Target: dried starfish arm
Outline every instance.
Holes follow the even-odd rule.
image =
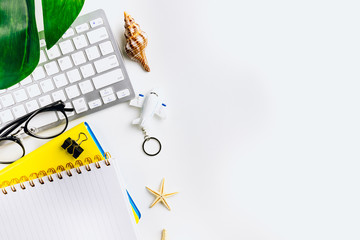
[[[158,192],[151,189],[147,187],[146,187],[151,193],[157,196],[158,196],[162,195]]]
[[[161,199],[162,203],[166,206],[167,209],[171,211],[171,209],[167,202],[166,203],[166,199],[162,198]]]
[[[151,208],[155,205],[160,201],[162,201],[162,199],[159,195],[159,197],[157,197],[151,205],[150,208]]]
[[[159,191],[162,196],[163,194],[164,188],[164,184],[165,178],[163,178],[161,183],[160,190],[161,191]]]
[[[162,196],[166,197],[169,197],[174,195],[178,193],[179,192],[175,192],[173,193],[165,194]]]

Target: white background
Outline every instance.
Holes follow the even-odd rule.
[[[100,8],[104,9],[123,53],[124,41],[123,10],[132,15],[149,37],[149,44],[146,51],[151,69],[150,73],[144,72],[139,65],[125,57],[125,63],[136,93],[146,93],[154,87],[160,87],[160,94],[168,105],[168,118],[164,120],[155,119],[150,134],[159,138],[163,144],[163,151],[156,157],[147,157],[141,150],[142,132],[130,123],[139,116],[140,111],[125,103],[72,122],[71,127],[82,121],[88,121],[104,147],[111,154],[122,158],[122,169],[128,188],[142,213],[142,218],[138,226],[144,240],[159,240],[162,228],[168,229],[169,240],[200,239],[273,239],[280,240],[359,239],[360,209],[359,180],[360,160],[359,69],[360,64],[359,5],[356,1],[305,0],[301,1],[261,0],[248,1],[132,0],[86,0],[82,14]],[[172,212],[160,205],[148,209],[154,197],[146,191],[145,185],[156,190],[164,176],[166,192],[179,191],[180,193],[168,199]],[[26,144],[27,150],[39,146],[45,141],[30,139]]]

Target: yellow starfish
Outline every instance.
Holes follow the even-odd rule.
[[[147,187],[146,187],[152,194],[156,196],[156,198],[152,204],[151,204],[150,208],[151,208],[156,204],[159,202],[161,202],[169,209],[167,210],[171,210],[167,202],[166,201],[166,197],[169,197],[178,193],[178,192],[171,193],[167,194],[164,194],[164,184],[165,178],[162,179],[164,180],[162,180],[159,192],[153,190]]]

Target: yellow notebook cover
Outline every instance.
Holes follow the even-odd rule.
[[[37,175],[40,171],[54,168],[56,171],[58,166],[66,166],[66,164],[71,163],[76,166],[75,162],[80,159],[83,163],[85,158],[90,157],[93,161],[95,156],[103,157],[106,155],[98,142],[87,122],[83,122],[43,145],[0,171],[0,183],[2,184],[6,183],[12,185],[17,183],[10,180],[16,179],[20,180],[24,176],[30,178],[31,174],[36,173]],[[81,146],[84,150],[78,158],[76,159],[64,149],[61,147],[65,140],[69,137],[74,140],[78,139],[80,133],[85,133],[88,138],[88,140],[82,142]],[[132,206],[132,210],[137,223],[140,219],[141,215],[128,192],[129,200]],[[80,140],[84,139],[83,135]]]
[[[60,165],[66,166],[65,165],[70,162],[75,165],[76,159],[61,147],[65,140],[69,137],[75,140],[78,139],[79,133],[82,132],[88,136],[88,140],[83,142],[81,146],[84,150],[81,154],[78,159],[82,160],[88,157],[93,159],[95,155],[103,156],[103,152],[99,148],[89,132],[85,123],[81,123],[45,144],[5,168],[0,171],[0,183],[15,178],[20,179],[21,176],[29,176],[33,173],[37,173],[41,170],[45,170],[51,168],[55,168]]]

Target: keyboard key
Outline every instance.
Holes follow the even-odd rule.
[[[38,66],[37,69],[36,67],[32,74],[32,76],[35,81],[45,78],[45,72],[42,66]]]
[[[81,67],[80,66],[81,73],[82,71],[83,78],[86,78],[94,75],[95,73],[95,72],[91,64],[86,64],[88,65],[85,65]]]
[[[69,28],[64,34],[62,37],[65,39],[70,37],[74,35],[75,33],[73,29],[71,28]]]
[[[60,67],[62,71],[69,69],[73,66],[73,65],[71,61],[69,56],[65,56],[67,57],[60,58],[58,61]]]
[[[116,98],[115,94],[113,94],[103,97],[102,98],[105,104],[109,103],[116,100]]]
[[[109,88],[106,88],[100,91],[100,95],[103,97],[107,96],[111,94],[113,94],[113,89],[111,87],[107,87]]]
[[[0,118],[2,123],[7,123],[14,120],[14,117],[9,108],[8,110],[6,110],[2,112],[0,112]]]
[[[63,113],[61,112],[57,112],[58,118],[61,120],[65,119],[65,117]]]
[[[86,39],[84,35],[80,35],[80,36],[75,37],[74,36],[73,41],[75,45],[76,49],[80,49],[85,47],[88,46],[87,40]]]
[[[7,94],[5,95],[4,95],[0,97],[2,105],[5,108],[15,104],[14,100],[11,94]]]
[[[19,87],[21,85],[18,84],[16,84],[12,86],[7,89],[10,90],[10,91]]]
[[[98,107],[102,105],[102,103],[100,99],[98,99],[88,102],[88,104],[91,110],[92,109]]]
[[[110,53],[114,52],[114,50],[111,42],[110,41],[106,41],[106,42],[99,44],[100,50],[102,54],[102,55],[106,55]]]
[[[46,71],[49,76],[53,75],[59,72],[59,69],[56,62],[55,61],[51,61],[53,62],[50,62],[44,65]]]
[[[119,99],[126,97],[130,95],[130,93],[129,89],[123,89],[125,90],[118,91],[116,94]]]
[[[105,87],[120,81],[124,80],[124,77],[122,72],[121,69],[117,69],[99,76],[93,78],[93,83],[96,89],[101,89],[99,88]]]
[[[59,49],[57,45],[54,45],[50,50],[46,50],[47,55],[50,60],[52,60],[60,56],[61,56],[60,50]]]
[[[30,128],[34,127],[39,128],[43,127],[52,123],[54,123],[58,121],[58,119],[57,115],[55,111],[50,111],[40,117],[38,117],[29,122],[29,123],[28,127]]]
[[[84,53],[81,51],[78,52],[74,54],[72,54],[72,58],[74,62],[75,65],[77,66],[86,62],[86,59]]]
[[[84,24],[81,24],[75,27],[77,33],[81,33],[88,30],[89,29],[89,25],[86,23],[82,23]]]
[[[26,93],[25,89],[21,89],[17,91],[16,91],[12,94],[14,94],[14,97],[16,102],[20,102],[24,101],[28,99],[28,97]]]
[[[87,111],[88,109],[87,105],[84,98],[81,98],[77,99],[73,101],[72,102],[75,110],[77,114]]]
[[[64,103],[67,99],[63,90],[58,90],[60,91],[53,92],[52,95],[54,101],[62,100]]]
[[[67,41],[64,41],[60,43],[59,44],[61,51],[63,55],[67,54],[75,50],[74,49],[74,48],[70,40],[65,40]]]
[[[83,95],[84,94],[85,94],[93,91],[94,89],[90,80],[85,80],[87,81],[80,82],[79,85],[80,89]]]
[[[29,76],[27,77],[19,83],[22,84],[20,85],[24,86],[31,83],[32,81],[31,77]]]
[[[117,59],[116,55],[111,55],[111,56],[104,58],[100,60],[94,62],[95,67],[97,72],[100,73],[106,71],[115,67],[119,66],[119,63]]]
[[[65,104],[65,108],[73,108],[73,106],[71,102],[66,102]],[[73,116],[75,113],[75,111],[70,111],[72,112],[65,112],[68,117]]]
[[[72,104],[70,102],[66,102],[68,103],[65,103],[65,108],[73,108]],[[65,112],[65,114],[69,117],[74,115],[75,113],[75,111],[70,111],[72,112]],[[62,113],[58,113],[59,119],[62,120],[65,118],[63,114]]]
[[[103,24],[103,19],[102,18],[99,18],[95,19],[91,21],[90,22],[91,27],[94,28],[98,26]]]
[[[98,48],[95,46],[88,48],[85,50],[87,56],[90,61],[95,59],[101,56],[100,55]]]
[[[26,115],[27,112],[26,111],[24,105],[19,105],[15,107],[12,110],[15,116],[15,118],[19,118],[25,115]]]
[[[108,34],[105,28],[106,27],[102,27],[95,30],[88,32],[87,34],[90,44],[93,44],[106,39],[108,38]]]
[[[47,59],[45,54],[43,50],[40,50],[40,57],[39,62],[40,64],[46,61]]]
[[[40,106],[43,107],[51,103],[52,103],[52,101],[50,95],[46,95],[39,98],[39,100]]]
[[[37,84],[33,84],[35,85],[32,85],[28,87],[27,86],[27,91],[29,95],[30,98],[32,98],[40,95],[41,93],[41,92]]]
[[[47,46],[46,45],[45,39],[40,39],[40,48]]]
[[[54,85],[51,80],[52,79],[49,79],[45,80],[41,82],[40,81],[40,86],[43,92],[45,93],[51,91],[55,89]]]
[[[49,111],[45,113],[47,114],[42,114],[41,117],[37,117],[32,119],[32,120],[28,122],[28,127],[29,129],[33,128],[37,128],[38,129],[45,126],[58,121],[58,119],[57,115],[55,111]]]
[[[60,120],[66,119],[65,118],[65,117],[63,113],[61,112],[57,112],[57,114]],[[66,114],[66,113],[65,112],[65,114]]]
[[[53,79],[56,86],[58,88],[65,86],[69,83],[68,82],[65,76],[65,74],[59,74],[61,75],[54,76]]]
[[[72,70],[68,72],[67,71],[67,76],[71,84],[72,83],[73,83],[82,79],[81,78],[79,71],[76,69],[74,69]]]
[[[36,100],[31,100],[33,101],[26,102],[26,104],[25,104],[28,111],[28,112],[32,112],[39,109],[39,106]]]
[[[75,85],[65,88],[66,93],[69,99],[75,98],[76,97],[80,95],[80,93],[77,86]]]

